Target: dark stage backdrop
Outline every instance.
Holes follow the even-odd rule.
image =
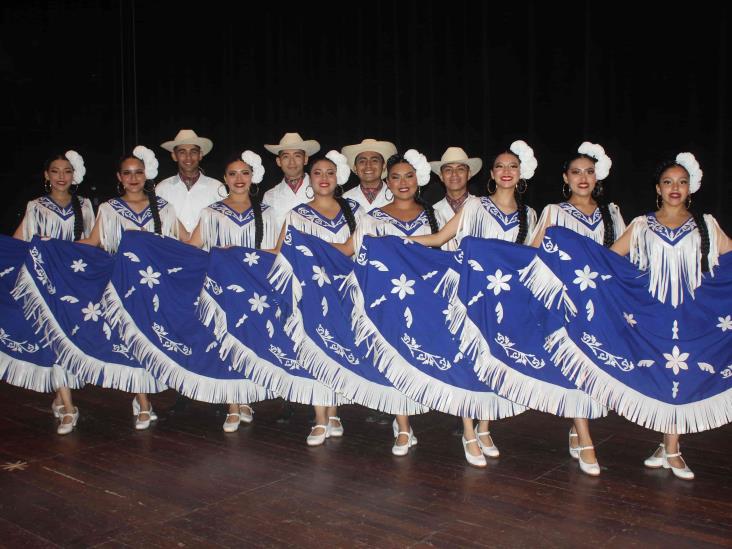
[[[159,145],[185,127],[212,138],[216,146],[203,165],[209,175],[220,176],[227,156],[249,147],[264,156],[268,185],[279,179],[272,157],[261,145],[275,142],[288,130],[318,140],[326,151],[370,137],[393,140],[401,150],[414,147],[436,160],[448,145],[457,145],[487,161],[519,137],[533,146],[540,164],[526,197],[536,209],[561,199],[561,163],[584,139],[602,143],[614,161],[607,187],[610,198],[620,204],[627,220],[655,207],[650,175],[659,160],[687,150],[696,153],[705,173],[701,191],[694,196],[694,207],[715,214],[729,233],[732,229],[726,159],[730,158],[729,6],[704,1],[675,10],[666,3],[579,2],[527,3],[380,1],[361,3],[303,3],[299,8],[272,2],[172,2],[97,0],[93,1],[27,1],[3,4],[0,49],[3,101],[1,131],[6,157],[0,169],[5,198],[2,202],[2,233],[14,230],[27,200],[42,193],[42,163],[52,152],[75,148],[85,157],[88,173],[80,193],[104,199],[114,194],[116,161],[139,142],[160,153],[161,178],[172,174],[175,166]],[[435,177],[428,192],[435,201],[443,192]],[[483,188],[489,175],[485,169],[473,181]]]

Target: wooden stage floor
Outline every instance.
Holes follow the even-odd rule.
[[[312,413],[301,405],[288,423],[277,422],[281,400],[255,404],[255,422],[230,435],[221,431],[221,408],[192,402],[183,413],[166,413],[176,398],[171,391],[153,397],[161,420],[147,432],[134,431],[128,394],[88,387],[75,393],[82,417],[74,434],[58,437],[49,407],[53,397],[0,385],[0,547],[284,547],[569,547],[698,547],[732,546],[732,426],[682,438],[683,451],[698,479],[690,482],[673,478],[669,471],[644,469],[642,462],[658,443],[658,436],[613,415],[593,423],[593,433],[603,471],[598,479],[583,476],[566,451],[568,421],[532,412],[491,425],[502,455],[483,470],[471,468],[464,459],[455,417],[432,413],[412,419],[420,444],[405,458],[392,457],[390,426],[364,421],[368,411],[356,406],[341,407],[346,437],[328,440],[323,447],[309,448],[304,444]]]

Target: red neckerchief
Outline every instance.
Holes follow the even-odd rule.
[[[187,177],[183,175],[183,174],[179,172],[178,176],[181,181],[185,184],[188,190],[190,190],[193,185],[199,180],[201,173],[199,172],[193,177]]]
[[[293,193],[297,194],[298,191],[302,184],[304,180],[304,175],[294,179],[289,179],[285,177],[284,180],[287,186],[291,189]]]
[[[447,195],[444,197],[452,209],[455,214],[461,209],[470,194],[466,191],[464,195],[456,199],[452,199]]]
[[[380,181],[378,187],[374,188],[366,188],[361,185],[360,186],[361,191],[369,203],[373,203],[381,190],[383,185],[383,181]]]

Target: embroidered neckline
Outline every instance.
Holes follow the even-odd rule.
[[[153,217],[148,204],[139,214],[132,210],[126,202],[118,198],[114,198],[107,201],[116,213],[127,220],[131,221],[139,227],[144,227]],[[164,199],[157,197],[158,210],[161,210],[167,203]]]
[[[342,209],[333,219],[329,219],[307,204],[301,204],[294,209],[294,211],[318,226],[324,227],[333,233],[338,233],[343,226],[348,224]],[[345,200],[353,213],[358,208],[358,203],[350,199]]]
[[[510,214],[505,213],[488,197],[481,197],[480,200],[482,206],[495,220],[499,222],[505,233],[509,229],[518,224],[519,220],[518,210]]]
[[[672,229],[662,224],[657,218],[655,213],[651,213],[646,216],[649,229],[653,232],[661,237],[667,242],[672,245],[674,245],[686,235],[696,229],[696,225],[693,216],[688,218],[681,226]]]
[[[423,209],[415,219],[406,222],[393,217],[385,212],[380,208],[375,208],[368,213],[376,219],[389,223],[398,227],[404,234],[411,235],[419,228],[424,225],[429,225],[429,221],[426,213]]]
[[[210,205],[209,208],[221,214],[227,218],[232,220],[241,226],[245,225],[254,219],[254,209],[251,207],[240,213],[228,205],[221,201]],[[262,210],[263,212],[266,206],[262,205]]]
[[[569,202],[561,202],[558,206],[567,214],[581,222],[591,230],[593,230],[599,225],[602,220],[602,215],[598,206],[596,207],[593,213],[588,216]]]
[[[48,195],[44,195],[37,199],[38,203],[47,209],[55,213],[60,217],[65,220],[73,216],[74,215],[72,203],[70,202],[68,206],[64,207],[61,206],[57,203]],[[80,198],[80,203],[82,200]]]

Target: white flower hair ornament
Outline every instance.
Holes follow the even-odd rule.
[[[82,182],[85,175],[86,171],[83,159],[81,155],[77,152],[73,150],[69,150],[64,155],[71,165],[74,171],[73,176],[73,183],[78,185]]]
[[[257,184],[263,180],[265,170],[262,164],[261,156],[250,150],[245,150],[241,156],[242,161],[249,165],[252,170],[252,183]]]
[[[347,182],[351,172],[348,162],[347,157],[335,150],[331,150],[324,156],[336,165],[336,172],[337,184],[341,186]]]
[[[538,161],[534,155],[533,149],[523,140],[518,140],[511,143],[509,150],[513,153],[517,155],[520,161],[520,178],[527,180],[532,178],[538,165]]]
[[[688,152],[682,152],[677,155],[675,159],[676,163],[683,167],[688,172],[690,180],[689,183],[689,192],[693,194],[699,190],[703,173],[698,162],[692,153]]]
[[[430,179],[431,168],[424,154],[419,153],[416,149],[410,149],[404,154],[403,158],[415,169],[419,186],[423,186],[429,183]]]
[[[595,159],[595,174],[598,181],[604,180],[608,177],[612,163],[610,157],[606,154],[604,149],[601,145],[592,143],[587,141],[582,143],[578,149],[579,153],[589,156]]]
[[[133,151],[133,156],[143,161],[145,169],[145,176],[147,180],[154,180],[157,176],[159,163],[153,151],[142,145],[137,145]]]

